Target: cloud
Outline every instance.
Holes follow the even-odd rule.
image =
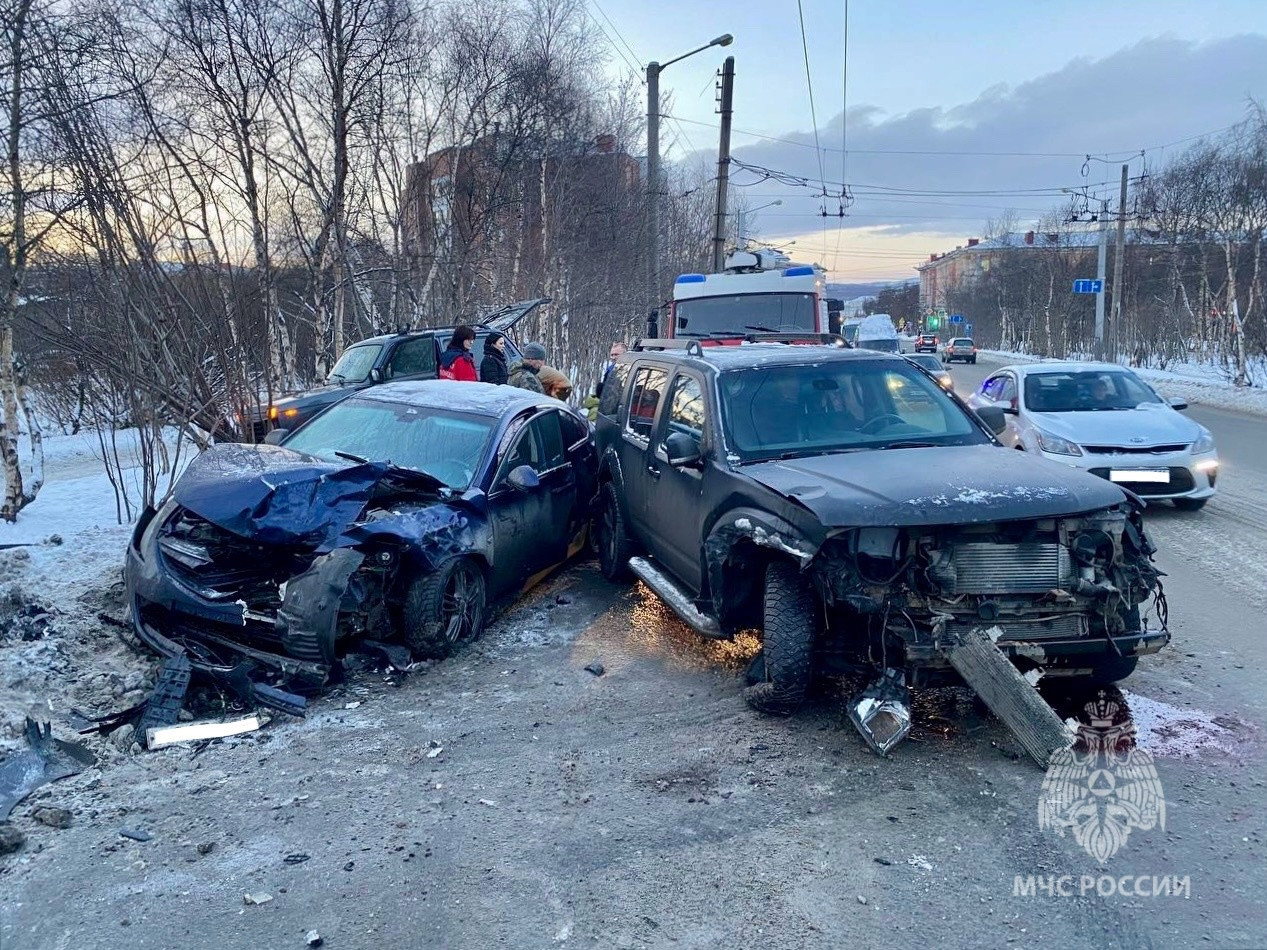
[[[1172,144],[1195,135],[1224,128],[1245,117],[1249,98],[1267,98],[1267,36],[1241,35],[1200,44],[1170,37],[1145,40],[1100,59],[1075,58],[1059,70],[1016,85],[991,85],[972,101],[948,108],[921,108],[890,115],[864,103],[849,109],[847,170],[842,171],[840,114],[820,129],[828,193],[838,190],[841,179],[850,182],[855,200],[844,223],[847,235],[861,228],[873,244],[893,235],[976,235],[986,220],[1015,208],[1023,225],[1061,204],[1060,188],[1102,183],[1101,193],[1115,192],[1119,164],[1145,148],[1152,168],[1192,143]],[[820,175],[812,131],[779,133],[780,141],[765,141],[736,133],[733,151],[739,161],[797,174],[815,182],[816,188],[792,188],[736,168],[733,180],[752,207],[780,197],[784,205],[756,216],[763,237],[813,235],[818,211],[837,212],[838,200],[818,194]],[[1104,154],[1113,164],[1092,161],[1082,176],[1084,154]],[[828,245],[834,245],[838,218],[829,217]],[[1143,169],[1136,159],[1132,174]]]

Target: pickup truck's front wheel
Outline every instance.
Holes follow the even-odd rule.
[[[632,544],[628,535],[622,509],[613,483],[609,481],[602,486],[598,515],[595,524],[597,545],[601,571],[608,580],[618,581],[628,578],[628,563],[632,553]]]
[[[763,640],[764,676],[758,662],[755,681],[744,693],[745,700],[757,711],[778,715],[791,715],[801,705],[810,682],[817,612],[815,594],[807,579],[789,561],[774,561],[766,567],[763,619],[764,623]]]

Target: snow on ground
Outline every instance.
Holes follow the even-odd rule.
[[[120,523],[115,494],[106,473],[95,433],[49,436],[45,442],[46,482],[35,501],[20,513],[15,524],[0,523],[0,752],[20,746],[21,725],[27,713],[61,724],[57,733],[64,734],[71,705],[98,712],[119,708],[145,694],[135,692],[150,684],[153,657],[133,651],[120,637],[123,628],[101,619],[101,615],[123,620],[122,559],[131,525]],[[140,497],[136,430],[119,433],[119,453],[134,500]],[[186,450],[182,463],[192,455]]]
[[[1133,371],[1146,380],[1166,398],[1179,397],[1191,403],[1259,415],[1267,415],[1267,389],[1252,387],[1238,387],[1225,380],[1222,367],[1212,364],[1178,363],[1166,370],[1132,367]],[[1014,352],[982,349],[978,353],[983,359],[999,363],[1026,363],[1045,362],[1042,358]]]

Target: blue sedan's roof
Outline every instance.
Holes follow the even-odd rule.
[[[551,397],[509,385],[496,385],[488,383],[445,380],[421,380],[384,383],[358,392],[351,398],[408,404],[430,408],[440,408],[499,417],[522,409],[536,407],[566,407],[560,401]]]

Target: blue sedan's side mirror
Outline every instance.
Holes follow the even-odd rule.
[[[522,492],[532,491],[540,486],[540,482],[537,472],[530,466],[525,464],[512,469],[507,476],[507,483],[513,488]]]
[[[1187,401],[1180,397],[1172,397],[1167,401],[1170,407],[1176,410],[1184,410],[1188,408],[1188,404]]]

